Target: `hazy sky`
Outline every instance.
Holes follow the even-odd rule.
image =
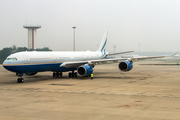
[[[175,52],[179,50],[180,46],[180,0],[0,0],[0,49],[6,47],[10,47],[14,44],[19,47],[28,46],[28,34],[27,29],[23,29],[23,25],[40,25],[43,27],[37,30],[37,48],[48,47],[53,50],[73,50],[73,26],[77,26],[76,33],[76,50],[96,50],[101,41],[101,40],[106,29],[109,30],[107,47],[107,51],[114,51],[113,46],[116,45],[116,51],[134,50],[138,51],[139,47],[139,43],[141,51],[164,52],[174,51]]]

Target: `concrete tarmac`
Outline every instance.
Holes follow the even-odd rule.
[[[72,120],[110,120],[108,119],[115,120],[180,120],[180,66],[163,66],[137,65],[140,63],[148,63],[144,62],[134,62],[134,68],[129,72],[120,72],[117,64],[96,65],[94,69],[94,78],[92,81],[89,77],[73,78],[68,78],[68,73],[64,73],[62,78],[52,78],[52,72],[43,72],[33,76],[24,76],[25,82],[23,83],[16,83],[17,77],[14,73],[5,70],[1,64],[0,69],[0,120]]]

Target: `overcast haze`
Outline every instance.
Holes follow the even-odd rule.
[[[43,27],[37,30],[37,48],[48,47],[53,50],[73,50],[73,26],[77,26],[76,33],[76,50],[96,50],[101,41],[101,40],[106,29],[109,30],[107,47],[107,51],[113,51],[113,46],[117,45],[116,51],[134,50],[138,52],[138,44],[140,44],[140,48],[142,52],[167,52],[180,50],[180,1],[178,0],[0,0],[0,49],[7,47],[11,47],[14,43],[16,46],[27,47],[28,45],[28,30],[23,28],[23,25],[40,25]]]

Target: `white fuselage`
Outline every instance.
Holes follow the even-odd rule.
[[[77,70],[78,66],[79,67],[78,65],[82,65],[86,63],[89,61],[100,59],[106,57],[105,47],[107,42],[107,35],[108,31],[106,30],[100,45],[97,51],[96,52],[86,51],[62,51],[32,51],[28,51],[15,53],[7,57],[7,58],[3,63],[3,67],[10,71],[18,73],[28,73],[35,72],[52,71],[59,72],[72,71]],[[67,62],[73,62],[74,65],[69,67],[65,66]]]
[[[60,66],[63,62],[80,61],[87,61],[96,59],[100,59],[104,57],[105,53],[99,52],[93,52],[89,51],[83,52],[62,52],[64,51],[58,52],[59,51],[55,52],[49,51],[43,52],[35,51],[31,52],[25,51],[27,52],[21,52],[15,53],[7,57],[7,59],[3,62],[3,66],[7,69],[13,72],[23,73],[28,72],[37,71],[35,72],[48,71],[66,71],[75,70],[78,68],[68,68],[60,67]]]
[[[61,52],[56,51],[54,52],[50,51],[42,52],[35,51],[31,52],[26,51],[28,52],[19,52],[11,55],[7,57],[7,59],[10,58],[16,58],[18,62],[19,61],[23,61],[40,60],[51,60],[55,59],[57,60],[61,60],[63,61],[65,59],[71,60],[72,58],[72,60],[77,59],[89,59],[98,58],[102,58],[103,56],[101,52],[94,52],[88,51],[84,52],[84,51],[75,52],[69,51],[71,52],[64,51],[66,52],[61,51]]]

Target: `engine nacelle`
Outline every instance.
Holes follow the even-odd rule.
[[[79,66],[77,69],[77,71],[78,75],[83,76],[87,76],[92,74],[93,73],[93,69],[92,66],[88,65],[81,65],[83,66]]]
[[[120,62],[119,65],[119,69],[122,71],[127,72],[125,71],[130,71],[133,67],[133,63],[131,61],[125,60],[127,61]]]

